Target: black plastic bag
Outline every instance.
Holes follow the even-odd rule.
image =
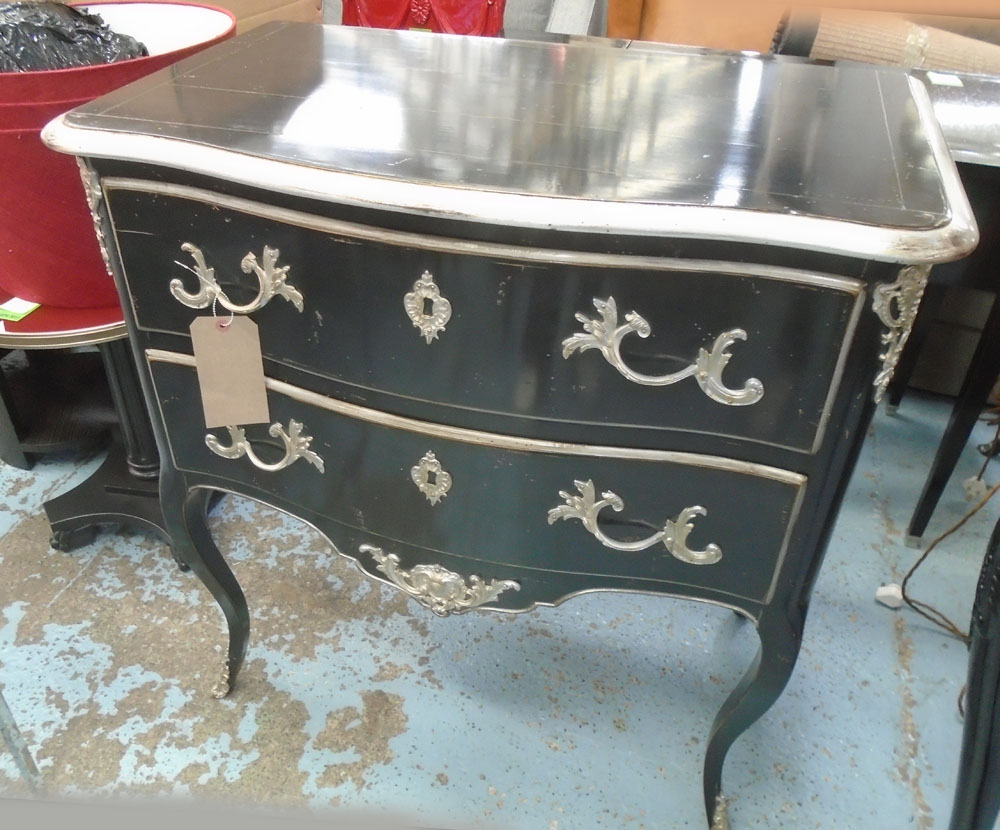
[[[50,2],[39,3],[21,2],[17,3],[0,3],[0,72],[16,72],[61,69],[121,61],[149,55],[146,47],[131,37],[114,33],[101,18],[72,7]]]

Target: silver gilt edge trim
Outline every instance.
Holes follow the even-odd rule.
[[[478,240],[466,240],[445,236],[433,237],[329,218],[184,185],[121,177],[107,177],[102,182],[105,192],[120,191],[173,197],[276,221],[319,232],[430,251],[521,260],[550,264],[556,262],[599,268],[619,268],[661,271],[689,271],[717,273],[738,277],[759,277],[848,293],[857,296],[864,288],[864,282],[850,276],[838,276],[791,267],[717,260],[588,252],[576,250],[552,249]]]
[[[225,179],[232,182],[300,197],[380,210],[398,210],[423,216],[507,226],[608,234],[671,236],[775,245],[899,263],[942,262],[956,259],[976,246],[978,231],[955,168],[936,123],[926,91],[915,79],[927,104],[922,103],[918,89],[914,93],[952,211],[949,223],[913,230],[793,214],[767,214],[727,207],[616,202],[470,189],[388,179],[344,171],[315,168],[166,137],[72,126],[63,115],[50,122],[42,132],[43,141],[56,151],[95,158],[126,158]]]
[[[269,390],[304,404],[359,420],[432,438],[516,451],[547,453],[585,457],[618,458],[673,463],[702,468],[722,470],[744,475],[758,476],[802,488],[808,480],[805,475],[785,469],[726,457],[678,451],[571,443],[493,433],[467,428],[426,422],[373,409],[326,396],[265,376],[265,386]],[[193,355],[158,349],[145,349],[146,360],[196,369]]]
[[[99,211],[100,204],[103,198],[103,194],[97,174],[87,165],[83,159],[78,158],[77,161],[85,193],[101,255],[108,275],[113,276],[108,248],[102,226]]]

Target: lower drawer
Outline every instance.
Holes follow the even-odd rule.
[[[440,426],[389,415],[320,396],[277,381],[267,381],[272,425],[204,430],[193,358],[164,352],[147,353],[174,464],[180,469],[212,478],[205,482],[267,501],[270,496],[325,518],[333,542],[347,555],[359,556],[336,538],[338,524],[353,544],[371,533],[371,545],[389,554],[391,543],[492,566],[491,572],[502,574],[502,566],[559,574],[641,581],[664,593],[698,594],[698,588],[760,603],[767,601],[807,482],[800,474],[710,456],[553,443]],[[399,567],[433,563],[402,562]]]

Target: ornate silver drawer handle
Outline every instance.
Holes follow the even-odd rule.
[[[433,452],[428,451],[420,460],[417,465],[411,468],[411,477],[417,487],[426,497],[432,505],[438,504],[440,500],[446,496],[452,485],[452,477],[442,466]]]
[[[324,473],[324,463],[322,458],[309,448],[312,437],[302,433],[302,424],[292,419],[289,423],[289,429],[287,433],[279,422],[270,426],[269,433],[272,437],[281,439],[285,447],[285,456],[276,463],[265,463],[256,455],[250,443],[246,438],[244,429],[236,426],[226,426],[233,444],[227,447],[221,445],[217,437],[210,433],[205,437],[205,443],[215,454],[228,459],[237,459],[246,455],[255,467],[265,471],[277,471],[288,467],[301,457]]]
[[[199,281],[199,290],[193,294],[185,291],[181,280],[176,278],[171,281],[169,287],[173,296],[184,305],[193,308],[204,308],[216,301],[228,311],[243,314],[254,312],[262,308],[277,294],[292,303],[299,312],[303,311],[303,297],[298,290],[286,282],[289,266],[276,267],[279,250],[264,245],[261,266],[252,252],[246,254],[239,265],[245,274],[255,273],[259,282],[259,292],[254,300],[244,305],[238,305],[231,302],[221,288],[215,278],[214,268],[207,266],[203,253],[197,246],[186,242],[181,245],[182,250],[190,254],[196,263],[194,268],[179,262],[175,263],[195,274]]]
[[[378,570],[382,571],[392,583],[437,615],[444,616],[454,613],[459,613],[494,600],[505,590],[520,590],[520,584],[512,580],[491,580],[487,582],[477,575],[470,576],[468,581],[460,575],[437,565],[418,565],[409,570],[399,568],[400,558],[394,554],[387,554],[379,547],[364,544],[359,547],[359,552],[370,554],[376,562]]]
[[[625,314],[625,324],[618,326],[618,311],[614,297],[603,300],[594,297],[593,303],[601,318],[588,318],[584,313],[576,313],[575,318],[583,324],[584,332],[574,334],[563,341],[563,357],[568,359],[573,352],[599,348],[607,361],[629,380],[641,385],[656,386],[671,385],[692,376],[707,396],[720,403],[736,406],[750,405],[759,401],[764,394],[763,383],[758,378],[749,378],[742,389],[730,389],[723,384],[721,376],[732,355],[726,351],[736,340],[747,340],[746,331],[737,328],[725,331],[716,338],[710,351],[701,348],[695,362],[678,372],[661,376],[653,376],[637,373],[626,366],[620,352],[620,344],[626,335],[633,333],[644,339],[652,333],[649,323],[635,311]]]
[[[404,296],[404,307],[414,327],[418,329],[428,345],[442,333],[451,316],[451,303],[441,295],[440,290],[429,271],[424,271],[421,277],[415,283],[412,291]],[[429,301],[430,309],[424,309]]]
[[[722,556],[722,551],[716,544],[710,544],[702,551],[692,551],[686,546],[687,537],[693,528],[692,519],[696,516],[705,516],[708,512],[701,506],[685,507],[675,519],[666,521],[663,529],[646,539],[634,542],[620,542],[609,537],[598,527],[597,520],[600,511],[609,505],[615,512],[621,512],[624,508],[623,500],[614,492],[604,491],[600,501],[596,500],[595,489],[591,480],[573,482],[581,495],[573,495],[564,491],[558,493],[566,503],[548,511],[548,523],[553,524],[559,520],[578,519],[604,546],[617,550],[631,552],[644,550],[661,542],[674,557],[686,563],[696,565],[710,565],[718,562]]]

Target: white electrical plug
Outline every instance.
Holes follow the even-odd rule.
[[[896,609],[902,606],[904,602],[901,586],[894,583],[886,585],[882,585],[878,587],[875,593],[875,600],[890,608]]]
[[[981,501],[988,493],[990,488],[982,478],[978,477],[974,477],[963,480],[963,486],[965,490],[967,500],[974,501]]]

